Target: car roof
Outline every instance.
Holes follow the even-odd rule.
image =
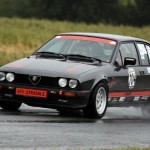
[[[148,41],[138,38],[127,36],[119,35],[111,34],[99,33],[85,32],[70,32],[68,33],[62,33],[59,35],[72,35],[83,36],[87,36],[96,37],[109,39],[114,40],[119,42],[126,41],[139,41],[146,42],[150,43]]]

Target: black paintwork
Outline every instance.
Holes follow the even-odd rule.
[[[82,108],[86,106],[93,89],[94,89],[99,82],[104,82],[108,87],[110,92],[128,92],[130,93],[126,95],[127,99],[121,102],[112,97],[110,101],[110,104],[117,106],[117,104],[120,106],[127,104],[130,106],[135,104],[136,105],[140,103],[143,95],[139,95],[139,99],[137,101],[133,101],[135,96],[131,96],[130,92],[137,91],[150,91],[150,86],[149,82],[150,76],[149,72],[147,70],[147,66],[136,65],[118,66],[115,63],[117,52],[118,54],[119,46],[122,42],[140,42],[150,44],[150,43],[144,40],[136,38],[124,36],[107,34],[91,33],[63,33],[62,35],[73,35],[93,37],[104,38],[113,40],[117,42],[115,50],[112,56],[113,56],[110,62],[102,62],[92,63],[84,61],[73,61],[68,59],[50,58],[43,58],[33,55],[27,58],[22,59],[5,65],[0,68],[0,72],[4,72],[6,73],[11,72],[15,74],[16,78],[11,84],[6,81],[0,82],[1,87],[0,92],[1,100],[21,101],[27,104],[32,106],[36,106],[56,108],[64,107],[75,108]],[[39,98],[20,96],[15,95],[15,91],[16,87],[25,88],[47,90],[48,92],[48,98],[43,100],[43,98]],[[79,83],[76,89],[72,89],[68,87],[60,88],[58,84],[58,78],[67,78],[68,82],[70,79],[77,79]],[[137,77],[135,87],[131,89],[129,88],[128,77],[129,77],[128,68],[134,68]],[[40,76],[41,78],[40,82],[36,85],[34,85],[30,82],[28,76],[33,75]],[[64,93],[66,91],[71,91],[75,93],[75,97],[67,97],[58,93],[61,91]],[[149,102],[149,97],[148,97],[141,101],[143,102]],[[144,71],[144,75],[140,73]],[[120,98],[122,96],[116,96]]]

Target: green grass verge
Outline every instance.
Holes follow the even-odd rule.
[[[30,54],[31,53],[42,44],[56,34],[66,32],[96,32],[107,33],[118,34],[137,37],[140,38],[150,41],[150,26],[138,27],[125,26],[121,25],[122,26],[116,26],[101,24],[102,23],[97,24],[75,23],[64,21],[63,22],[57,21],[43,20],[33,19],[5,18],[0,18],[0,53],[1,51],[0,60],[0,65],[2,65],[11,61],[21,58]]]

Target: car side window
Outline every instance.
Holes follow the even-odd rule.
[[[146,49],[148,53],[149,61],[150,59],[150,46],[146,45]]]
[[[135,43],[124,43],[122,44],[121,44],[119,49],[120,49],[121,56],[122,58],[122,62],[124,62],[124,58],[126,57],[135,58],[136,60],[136,64],[134,65],[139,65],[138,56],[136,48],[134,44]]]
[[[140,55],[141,65],[149,65],[148,55],[145,45],[141,43],[138,43],[137,45]]]

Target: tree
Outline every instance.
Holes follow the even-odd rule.
[[[150,14],[149,16],[150,12],[150,1],[148,0],[136,0],[136,4],[137,14],[138,18],[137,18],[138,20],[138,24],[141,25],[146,24],[144,25],[150,24]]]

